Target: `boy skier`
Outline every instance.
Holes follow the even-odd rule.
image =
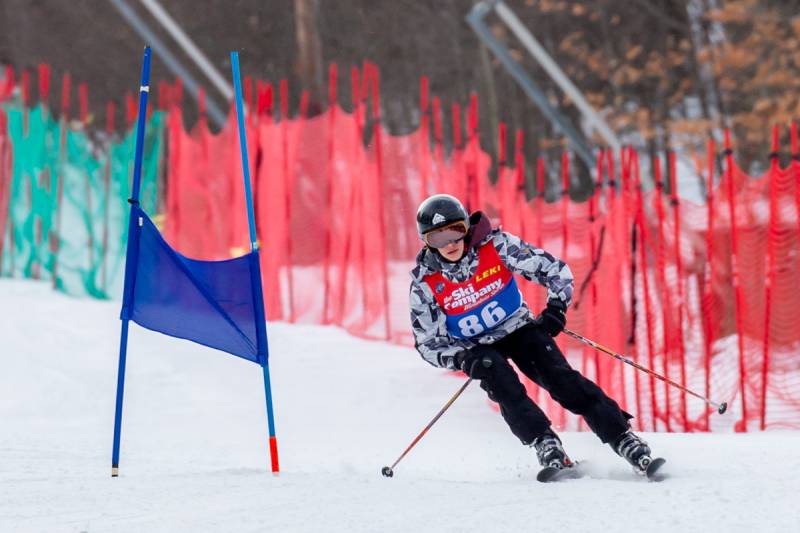
[[[629,429],[632,416],[624,411],[596,385],[571,367],[553,340],[566,326],[566,309],[572,301],[573,275],[564,262],[508,233],[492,228],[488,218],[479,210],[470,217],[458,199],[440,193],[428,198],[419,207],[416,218],[418,232],[425,245],[417,256],[410,289],[411,320],[416,347],[423,358],[433,366],[462,371],[479,382],[491,400],[499,404],[501,414],[515,436],[535,449],[538,461],[543,468],[564,469],[574,467],[545,413],[532,401],[507,359],[512,360],[522,373],[549,392],[552,398],[571,412],[582,416],[592,431],[632,465],[636,472],[644,474],[652,460],[649,446]],[[534,317],[522,298],[513,273],[548,288],[548,303],[538,318]]]

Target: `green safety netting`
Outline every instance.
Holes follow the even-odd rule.
[[[130,131],[120,140],[94,140],[80,128],[73,128],[61,121],[56,121],[42,105],[31,109],[12,103],[4,106],[7,122],[7,132],[12,148],[12,162],[9,211],[0,266],[0,275],[51,280],[56,288],[70,294],[106,298],[120,294],[123,281],[125,249],[129,208],[128,200],[135,145],[135,131]],[[164,115],[156,111],[149,119],[146,131],[142,174],[141,205],[147,213],[156,213],[158,172],[163,149]]]

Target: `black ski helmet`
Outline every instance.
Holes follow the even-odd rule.
[[[451,195],[443,194],[437,194],[429,197],[421,203],[417,211],[416,220],[418,232],[421,238],[426,233],[441,227],[446,226],[459,221],[463,221],[469,229],[469,216],[466,210],[459,200]]]

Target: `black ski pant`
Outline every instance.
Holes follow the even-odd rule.
[[[551,422],[546,415],[527,394],[526,390],[508,359],[512,360],[520,371],[535,383],[545,389],[555,401],[574,414],[582,416],[589,427],[604,443],[610,443],[629,428],[628,420],[633,417],[623,410],[594,383],[572,368],[551,337],[535,323],[529,323],[490,345],[479,345],[473,348],[492,359],[493,364],[486,372],[486,377],[481,380],[481,388],[487,391],[489,398],[499,404],[501,413],[513,433],[525,444],[529,444],[549,430]]]

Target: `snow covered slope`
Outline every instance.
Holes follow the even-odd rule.
[[[262,377],[258,366],[217,351],[131,326],[119,479],[109,478],[119,333],[119,303],[72,299],[50,291],[46,283],[0,280],[0,531],[95,532],[187,531],[378,532],[504,531],[701,532],[800,531],[800,433],[730,434],[645,434],[655,451],[669,459],[666,468],[671,477],[661,484],[635,478],[625,464],[591,434],[569,433],[562,437],[572,457],[588,460],[592,477],[547,485],[537,483],[535,454],[515,440],[496,413],[487,408],[484,393],[473,384],[397,468],[393,480],[381,477],[380,468],[391,464],[462,383],[461,379],[428,366],[410,349],[354,339],[334,328],[269,324],[273,388],[282,474],[269,475]]]

